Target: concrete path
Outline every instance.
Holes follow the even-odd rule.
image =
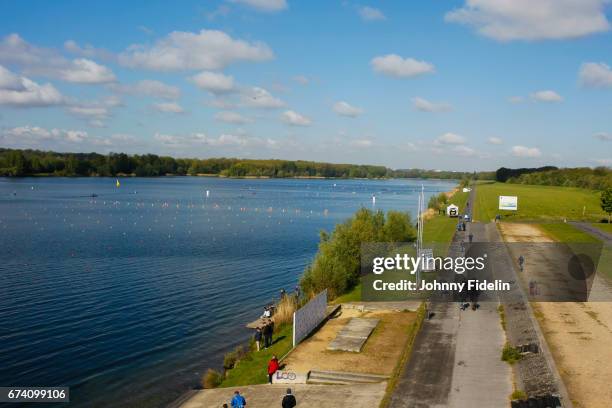
[[[300,408],[336,408],[340,407],[363,408],[378,407],[385,393],[386,381],[381,383],[350,385],[324,385],[296,384],[290,386],[296,398]],[[203,390],[199,391],[180,407],[183,408],[221,408],[223,403],[229,404],[235,390],[239,390],[246,400],[248,408],[261,408],[280,407],[282,399],[287,389],[286,385],[266,385],[238,387]]]
[[[471,310],[460,311],[458,304],[447,299],[438,299],[434,298],[429,309],[433,315],[431,319],[424,321],[423,327],[415,340],[411,356],[401,375],[392,396],[390,406],[394,408],[439,408],[443,407],[462,408],[480,407],[495,408],[504,408],[509,406],[509,396],[512,391],[512,371],[510,366],[501,361],[501,352],[506,339],[497,310],[498,302],[493,299],[481,299],[481,308],[475,311]],[[469,223],[467,232],[456,232],[450,247],[448,256],[462,256],[460,245],[461,241],[468,242],[467,237],[471,231],[474,235],[474,241],[486,242],[483,224]],[[469,201],[473,203],[475,195],[473,189]]]
[[[494,298],[488,298],[483,295],[479,302],[480,308],[475,311],[468,309],[459,313],[459,318],[451,390],[448,406],[457,408],[470,407],[508,407],[509,396],[512,392],[512,370],[510,366],[501,360],[501,352],[506,341],[505,333],[502,327],[498,310],[499,302]],[[468,228],[468,233],[473,233],[475,242],[486,242],[483,223],[471,223]]]
[[[588,223],[580,222],[570,222],[570,224],[587,233],[591,235],[605,243],[609,245],[612,244],[612,235]]]

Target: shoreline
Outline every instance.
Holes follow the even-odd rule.
[[[234,179],[263,180],[271,179],[306,180],[396,180],[420,180],[443,181],[456,181],[461,179],[445,178],[404,177],[374,177],[370,178],[358,177],[335,177],[313,176],[300,176],[282,177],[260,176],[228,176],[217,174],[199,174],[195,175],[169,174],[157,176],[137,176],[134,174],[119,174],[112,176],[89,175],[91,176],[75,175],[37,174],[30,174],[32,175],[14,176],[0,176],[0,178],[13,179],[36,178],[101,178],[106,178],[110,179],[117,178],[128,178],[151,179],[194,177],[211,178]]]

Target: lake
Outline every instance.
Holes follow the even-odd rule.
[[[316,251],[321,229],[330,230],[361,207],[410,211],[414,217],[421,183],[425,186],[426,196],[452,189],[454,181],[404,180],[227,179],[196,177],[172,177],[164,178],[120,178],[120,188],[110,178],[0,178],[0,386],[71,386],[71,407],[163,407],[189,389],[197,386],[206,368],[221,368],[223,353],[246,341],[252,333],[244,325],[260,315],[264,305],[277,296],[281,288],[292,291]]]

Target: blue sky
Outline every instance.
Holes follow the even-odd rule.
[[[85,2],[79,1],[4,1],[0,5],[0,146],[75,151],[154,153],[182,157],[220,157],[277,158],[379,164],[395,168],[482,170],[506,166],[589,166],[612,165],[612,37],[610,19],[612,8],[606,0],[538,0],[396,1],[366,2],[269,0]]]

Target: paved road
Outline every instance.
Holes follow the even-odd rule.
[[[605,243],[612,244],[612,235],[597,228],[588,223],[580,222],[569,222],[574,226],[592,235],[596,238],[601,240]]]
[[[438,408],[442,407],[461,408],[475,407],[500,408],[508,406],[508,398],[512,390],[512,370],[508,365],[500,360],[501,351],[505,342],[505,336],[497,310],[498,303],[493,299],[482,299],[481,308],[476,311],[469,310],[461,311],[456,302],[433,301],[430,310],[434,315],[431,320],[426,320],[414,344],[411,357],[404,369],[392,396],[390,407],[396,408]],[[468,225],[468,232],[457,232],[449,250],[449,256],[461,256],[460,243],[470,231],[474,234],[474,242],[485,242],[486,238],[483,224],[473,223]],[[469,200],[473,202],[474,194],[472,193]]]

